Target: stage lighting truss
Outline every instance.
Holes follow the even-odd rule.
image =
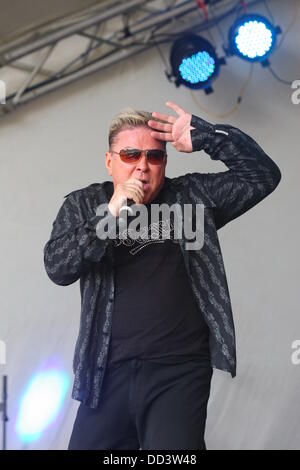
[[[199,3],[193,0],[129,0],[118,2],[114,0],[100,0],[102,1],[68,17],[37,25],[19,35],[14,35],[0,44],[0,116],[13,111],[19,106],[85,77],[155,48],[160,52],[166,66],[165,72],[168,78],[178,86],[182,84],[190,88],[202,89],[207,93],[212,91],[211,83],[218,77],[220,67],[226,60],[217,57],[215,49],[207,40],[200,38],[199,34],[217,25],[219,29],[222,21],[232,13],[232,0],[208,0],[213,17],[199,19]],[[275,48],[277,34],[282,31],[264,19],[264,24],[270,27],[271,35],[271,43],[261,56],[251,58],[234,47],[233,39],[223,46],[227,55],[237,54],[247,60],[253,61],[260,60],[263,65],[268,65],[267,55]],[[173,71],[166,62],[159,48],[160,44],[171,43],[175,40],[171,56]],[[231,29],[230,39],[234,36],[238,24],[238,20]],[[247,19],[254,16],[258,21],[259,15],[248,15]],[[249,7],[258,0],[248,1]],[[193,40],[187,43],[187,38],[192,36]]]
[[[254,62],[261,62],[264,66],[269,65],[268,57],[273,51],[276,45],[277,35],[282,32],[279,26],[273,26],[269,20],[263,16],[256,14],[241,15],[233,24],[230,29],[228,35],[229,46],[226,52],[230,55],[235,55],[247,61]]]
[[[203,89],[207,94],[213,91],[211,84],[219,74],[220,65],[226,64],[224,58],[218,58],[215,49],[209,41],[195,34],[186,34],[175,41],[172,46],[170,54],[170,61],[172,69],[172,74],[168,76],[170,80],[172,76],[174,82],[177,87],[183,85],[192,89]]]

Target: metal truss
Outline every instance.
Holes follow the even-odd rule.
[[[6,104],[0,105],[0,115],[14,110],[18,106],[100,70],[154,47],[159,48],[159,44],[170,42],[186,32],[198,32],[216,25],[229,14],[235,12],[240,3],[235,0],[210,0],[205,3],[211,18],[206,20],[197,0],[131,0],[123,1],[105,0],[80,14],[32,32],[5,45],[0,47],[0,66],[5,70],[9,68],[21,70],[26,77],[6,99]]]

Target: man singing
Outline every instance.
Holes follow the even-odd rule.
[[[68,194],[54,222],[50,239],[44,249],[45,268],[51,280],[59,285],[69,285],[80,279],[81,301],[81,318],[73,365],[75,377],[72,397],[80,402],[68,449],[146,449],[205,449],[205,427],[212,372],[216,368],[236,375],[235,333],[229,294],[217,230],[256,205],[275,189],[281,178],[280,170],[253,139],[240,130],[229,125],[215,125],[187,112],[174,103],[166,102],[177,116],[128,109],[118,114],[111,124],[109,132],[109,148],[105,155],[106,167],[113,180],[91,185]],[[165,177],[167,158],[166,145],[168,141],[179,152],[188,153],[203,150],[214,160],[220,160],[229,168],[225,171],[216,173],[190,173],[174,178]],[[173,236],[177,227],[168,220],[151,220],[152,207],[162,204],[178,208],[182,217],[186,206],[192,207],[190,221],[195,222],[198,206],[204,207],[203,244],[191,247],[184,232],[181,238]],[[128,228],[124,233],[124,207],[131,200],[134,208],[143,207],[149,216],[147,224],[136,238]],[[114,222],[118,229],[117,237],[99,236],[99,227]],[[168,237],[163,237],[166,227],[170,228]],[[106,204],[106,214],[98,210]]]

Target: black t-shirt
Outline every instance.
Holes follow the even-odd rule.
[[[137,240],[133,240],[129,237],[123,240],[118,239],[113,241],[114,245],[115,297],[112,324],[112,332],[108,363],[114,363],[133,358],[137,358],[164,363],[182,362],[192,360],[209,364],[209,329],[196,303],[188,278],[178,240],[162,238],[151,240],[150,231],[152,221],[149,203],[148,208],[148,224],[145,228],[149,231],[149,239],[145,240],[143,236]],[[161,221],[153,228],[158,230],[160,234],[173,223],[169,220]],[[162,193],[152,203],[162,203]]]

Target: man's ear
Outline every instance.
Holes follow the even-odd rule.
[[[105,153],[105,162],[107,170],[109,175],[112,176],[112,156],[111,152],[107,151]]]

